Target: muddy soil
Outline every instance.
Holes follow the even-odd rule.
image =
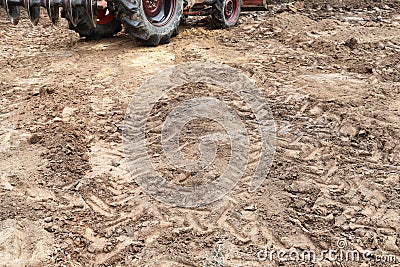
[[[278,266],[278,262],[260,261],[256,255],[262,249],[326,250],[338,248],[337,240],[346,241],[344,249],[369,250],[378,255],[396,255],[400,261],[400,12],[398,1],[308,1],[285,5],[271,5],[269,11],[245,13],[241,16],[238,26],[227,30],[212,30],[208,19],[190,19],[170,44],[149,48],[141,46],[124,32],[114,38],[91,42],[82,41],[75,33],[68,30],[65,20],[55,27],[43,16],[38,27],[32,27],[25,16],[18,26],[11,26],[5,18],[4,10],[0,10],[0,87],[1,91],[0,124],[0,266]],[[174,65],[194,61],[206,61],[226,64],[238,69],[255,81],[265,95],[278,126],[276,155],[269,176],[255,193],[249,193],[246,184],[241,184],[221,200],[198,209],[173,208],[154,199],[142,191],[130,176],[125,163],[121,135],[124,115],[133,95],[144,82],[155,74]],[[167,95],[153,113],[170,111],[166,105],[175,103],[182,97],[197,96],[210,91],[202,85],[193,85],[187,90],[176,89],[176,93]],[[191,185],[212,180],[214,176],[169,173],[173,182]],[[160,160],[159,133],[155,132],[150,138],[155,145],[148,152],[158,169],[165,170],[167,162]],[[325,259],[315,266],[388,266],[389,262],[335,262]],[[203,127],[209,132],[222,130],[210,122],[199,121],[192,134],[202,134],[196,127]],[[304,266],[304,262],[290,261],[279,266]],[[229,149],[224,149],[219,163],[224,164]],[[241,117],[247,119],[250,111],[244,107]],[[155,117],[152,126],[160,119]]]

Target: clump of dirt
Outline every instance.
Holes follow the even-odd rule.
[[[44,178],[46,184],[54,186],[59,186],[71,183],[80,179],[90,168],[89,162],[88,147],[89,143],[84,135],[84,128],[77,125],[70,125],[67,123],[63,123],[61,119],[56,117],[55,122],[50,125],[50,127],[43,128],[39,128],[35,131],[39,132],[41,137],[39,143],[47,148],[46,152],[42,156],[48,160],[47,172]]]
[[[1,220],[0,227],[0,265],[5,266],[38,266],[36,267],[52,264],[50,259],[54,252],[55,248],[53,237],[46,231],[40,227],[38,223],[33,223],[26,220],[22,221],[18,221],[11,219]]]
[[[332,9],[343,9],[347,11],[351,11],[355,9],[362,9],[364,8],[371,9],[375,7],[382,8],[388,8],[386,7],[395,8],[399,7],[398,1],[370,0],[362,0],[358,1],[348,0],[304,0],[305,7],[312,9],[325,9],[325,11],[332,11]]]

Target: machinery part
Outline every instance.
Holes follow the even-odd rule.
[[[212,7],[208,7],[200,10],[190,11],[185,11],[183,12],[184,16],[183,15],[183,20],[186,20],[188,16],[207,16],[211,14],[212,14],[213,10]]]
[[[91,23],[95,28],[97,24],[97,14],[98,2],[93,0],[86,0],[86,4],[85,9],[86,7],[86,12],[91,20]],[[107,2],[105,2],[106,4],[107,6]]]
[[[44,4],[47,11],[47,13],[51,20],[53,24],[56,24],[58,22],[59,18],[59,6],[55,5],[54,6],[54,2],[50,0],[45,0]]]
[[[107,38],[111,37],[122,30],[121,22],[116,19],[111,13],[106,14],[107,10],[98,10],[97,15],[97,25],[93,27],[93,21],[91,21],[91,16],[87,15],[84,10],[80,10],[79,19],[77,25],[73,25],[69,18],[66,19],[69,21],[69,29],[79,33],[80,37],[84,37],[88,40],[98,40],[102,38]]]
[[[46,8],[47,13],[54,24],[59,20],[60,7],[62,11],[62,17],[67,18],[70,28],[88,39],[99,39],[105,37],[110,37],[122,30],[122,23],[125,27],[127,32],[139,40],[145,45],[154,46],[161,44],[169,43],[171,38],[178,34],[179,24],[184,21],[187,16],[191,15],[205,16],[212,15],[215,26],[225,28],[235,25],[239,17],[243,1],[243,7],[256,8],[265,7],[266,0],[0,0],[0,8],[5,8],[8,17],[14,25],[18,23],[20,18],[20,6],[25,8],[32,23],[37,26],[40,15],[40,7]]]
[[[29,17],[32,23],[32,24],[36,26],[38,23],[40,15],[40,0],[25,0],[25,7],[27,11]]]
[[[150,46],[154,46],[161,44],[169,43],[172,36],[177,34],[178,28],[182,14],[183,8],[183,0],[121,0],[121,5],[122,9],[120,13],[120,18],[124,25],[127,32],[135,37],[145,45]]]
[[[76,27],[78,23],[79,19],[78,17],[80,12],[82,9],[79,10],[77,7],[74,8],[72,0],[64,0],[63,3],[64,3],[63,7],[63,11],[65,11],[66,15],[66,17],[72,25]]]
[[[17,25],[19,21],[20,17],[20,6],[24,5],[23,4],[23,1],[19,1],[11,2],[7,0],[3,0],[3,5],[10,20],[13,25]]]
[[[237,22],[240,15],[242,3],[242,0],[217,0],[215,4],[213,6],[214,9],[212,14],[213,24],[218,28],[228,28],[234,26]]]
[[[19,21],[20,15],[20,6],[24,7],[27,11],[29,17],[33,25],[37,25],[40,15],[40,7],[45,7],[47,10],[47,12],[53,23],[57,23],[59,16],[59,8],[62,7],[65,14],[72,24],[76,26],[78,23],[81,10],[89,17],[93,27],[96,25],[96,18],[97,0],[0,0],[8,15],[12,23],[12,24],[16,25]]]

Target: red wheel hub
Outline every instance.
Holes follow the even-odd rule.
[[[226,20],[229,21],[234,21],[236,16],[237,16],[238,12],[238,0],[227,0],[225,4],[224,11],[224,15]]]
[[[106,9],[98,9],[97,12],[97,24],[98,24],[102,25],[110,23],[114,18],[114,16]]]
[[[152,18],[157,17],[157,16],[160,12],[162,8],[163,0],[143,0],[143,5],[145,13],[148,18]]]
[[[148,21],[152,24],[157,27],[161,27],[167,24],[173,17],[175,13],[177,2],[177,0],[142,0],[143,8],[145,14]]]

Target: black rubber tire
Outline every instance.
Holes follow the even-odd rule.
[[[232,1],[237,1],[237,5],[236,7],[237,11],[235,15],[232,19],[228,20],[225,16],[225,11],[226,3],[230,0],[217,0],[213,6],[212,19],[212,20],[214,27],[219,29],[228,28],[234,26],[237,22],[239,18],[241,10],[242,0],[234,0]]]
[[[78,33],[81,37],[85,37],[86,40],[98,40],[104,38],[109,38],[116,34],[122,30],[122,23],[115,18],[110,22],[106,24],[97,24],[95,28],[91,23],[89,17],[83,10],[79,15],[79,20],[76,28],[66,16],[69,24],[69,29],[74,31]]]
[[[146,46],[156,46],[160,44],[165,44],[170,42],[170,39],[178,34],[178,29],[183,10],[183,0],[176,0],[176,6],[170,19],[164,26],[155,26],[148,20],[143,9],[142,0],[120,0],[119,13],[118,17],[122,22],[125,28],[126,32],[133,36]]]

